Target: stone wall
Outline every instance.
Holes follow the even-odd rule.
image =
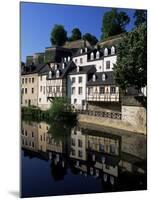
[[[106,102],[108,103],[102,102],[88,102],[88,110],[98,111],[113,112],[121,112],[121,103],[117,102],[119,103],[113,102]]]

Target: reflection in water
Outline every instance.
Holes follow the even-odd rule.
[[[80,125],[73,127],[61,124],[48,124],[44,122],[36,123],[38,122],[30,122],[22,121],[22,128],[21,138],[22,148],[22,197],[56,195],[67,194],[77,194],[97,192],[118,191],[133,190],[146,189],[146,170],[145,153],[143,154],[144,158],[132,154],[132,144],[130,144],[130,148],[128,148],[129,143],[126,142],[126,148],[124,147],[125,142],[121,136],[113,134],[103,133],[98,131],[85,128]],[[127,151],[123,151],[123,149],[127,149]],[[133,148],[136,148],[134,143]]]

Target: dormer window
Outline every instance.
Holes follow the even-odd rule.
[[[81,55],[83,53],[83,49],[81,49],[80,51]]]
[[[58,78],[60,74],[59,70],[57,70],[56,73],[56,77]]]
[[[104,50],[104,56],[108,56],[108,49],[106,47]]]
[[[85,52],[87,53],[87,49],[88,50],[86,46],[85,48]]]
[[[100,55],[99,51],[97,51],[96,54],[96,59],[99,59]]]
[[[78,65],[77,67],[77,72],[79,72],[80,71],[80,67]]]
[[[96,75],[94,73],[92,79],[94,81],[96,81]]]
[[[64,59],[64,62],[66,62],[66,56]]]
[[[66,68],[65,67],[65,63],[62,63],[62,69]]]
[[[57,70],[57,64],[54,65],[55,70]]]
[[[49,71],[49,78],[52,78],[52,71]]]
[[[68,56],[68,63],[70,60],[70,56]]]
[[[111,55],[114,55],[115,53],[115,47],[113,45],[111,48]]]
[[[102,81],[105,81],[106,77],[106,75],[104,74],[102,74]]]
[[[93,60],[94,60],[94,53],[92,52],[90,56],[90,59]]]

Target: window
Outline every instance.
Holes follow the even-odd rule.
[[[72,87],[72,94],[75,94],[75,87]]]
[[[81,95],[82,93],[82,87],[79,87],[78,90],[78,94]]]
[[[74,83],[75,83],[75,77],[72,77],[71,82]]]
[[[77,59],[75,59],[75,63],[77,63]]]
[[[92,52],[90,56],[90,59],[93,60],[94,60],[94,53]]]
[[[22,78],[22,84],[24,84],[24,78]]]
[[[115,154],[115,145],[114,144],[110,144],[110,153]]]
[[[52,92],[52,86],[49,86],[49,93]]]
[[[27,100],[25,100],[25,104],[27,104]]]
[[[102,80],[105,81],[106,77],[106,75],[104,74],[102,74]]]
[[[80,58],[80,64],[84,63],[83,62],[83,58]]]
[[[22,135],[24,135],[24,129],[22,129]]]
[[[42,86],[40,86],[40,92],[42,92]]]
[[[78,146],[81,147],[82,147],[82,140],[79,139],[78,142]]]
[[[56,77],[58,78],[60,74],[59,70],[57,70],[56,73]]]
[[[105,90],[104,87],[100,87],[100,94],[104,94]]]
[[[62,63],[62,69],[66,68],[65,67],[65,63]]]
[[[79,81],[77,82],[82,83],[82,77],[79,77],[78,81],[79,79]]]
[[[34,132],[32,132],[32,137],[34,137]]]
[[[114,55],[115,53],[115,48],[116,47],[112,46],[111,51],[111,55]]]
[[[45,94],[45,85],[43,88],[43,94]]]
[[[25,83],[27,83],[27,78],[25,78]]]
[[[89,87],[88,90],[88,94],[91,95],[93,94],[93,87]]]
[[[34,83],[34,78],[32,78],[32,83]]]
[[[73,148],[71,151],[72,156],[75,156],[75,150]]]
[[[60,87],[58,86],[56,86],[56,92],[60,92]]]
[[[82,151],[78,151],[78,156],[81,157],[82,157]]]
[[[40,139],[42,142],[42,136],[41,134]]]
[[[39,123],[39,128],[41,128],[41,125]]]
[[[32,93],[34,93],[34,88],[32,88]]]
[[[108,56],[108,49],[106,47],[104,50],[104,56]]]
[[[27,136],[27,130],[25,130],[25,136]]]
[[[27,94],[27,88],[25,88],[25,94]]]
[[[77,72],[79,72],[80,71],[80,67],[78,65],[77,67]]]
[[[92,78],[94,82],[95,80],[96,82],[96,75],[94,73]]]
[[[100,53],[99,55],[99,51],[97,51],[96,54],[96,59],[99,59]]]
[[[42,76],[40,76],[40,80],[42,81]]]
[[[111,94],[115,94],[116,92],[116,88],[115,87],[111,87],[111,91],[110,92]]]
[[[39,98],[39,102],[41,102],[41,98]]]
[[[74,99],[74,104],[78,103],[77,102],[77,99]]]
[[[106,61],[106,69],[110,69],[110,61]]]
[[[104,145],[102,144],[99,145],[99,150],[102,151],[104,151]]]
[[[72,146],[75,146],[75,139],[72,138],[71,141]]]
[[[68,61],[70,61],[70,56],[68,56]]]
[[[24,88],[22,88],[22,94],[24,94]]]
[[[83,49],[81,49],[80,51],[81,55],[83,53]]]
[[[31,78],[29,78],[29,83],[31,83]]]
[[[53,72],[49,71],[49,76],[50,80],[52,77],[52,73]]]
[[[34,149],[34,142],[32,142],[32,146]]]

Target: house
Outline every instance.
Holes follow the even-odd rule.
[[[84,109],[84,111],[87,107],[86,98],[86,85],[89,75],[90,77],[93,72],[94,74],[96,70],[94,65],[82,66],[82,67],[77,65],[70,73],[69,71],[67,83],[68,87],[68,96],[71,100],[71,104],[77,109]]]

